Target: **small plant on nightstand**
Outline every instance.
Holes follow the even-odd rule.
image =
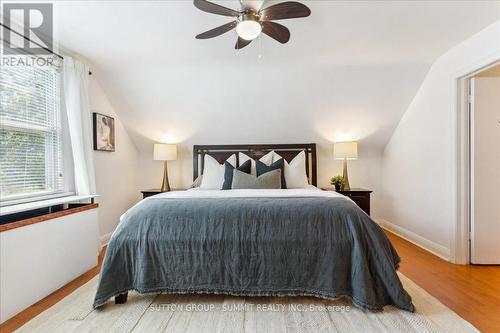
[[[342,176],[338,175],[336,176],[331,178],[330,183],[330,184],[335,186],[335,190],[338,191],[340,191],[343,187],[345,184],[345,182]]]

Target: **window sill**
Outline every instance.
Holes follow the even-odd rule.
[[[16,204],[8,206],[0,207],[0,216],[3,216],[16,213],[27,211],[35,209],[48,207],[57,205],[66,204],[72,202],[79,202],[85,200],[89,200],[89,198],[92,202],[94,198],[98,197],[98,195],[93,195],[81,196],[71,195],[73,196],[68,196],[45,200],[34,201],[26,203]]]
[[[46,192],[41,192],[28,195],[21,195],[10,197],[7,199],[0,197],[0,207],[6,207],[16,205],[33,202],[59,198],[73,196],[76,194],[73,192],[53,192],[49,191],[45,193]]]
[[[91,203],[89,204],[83,204],[72,207],[55,212],[41,215],[9,223],[0,225],[0,233],[14,229],[54,219],[82,212],[93,209],[98,208],[98,203]]]

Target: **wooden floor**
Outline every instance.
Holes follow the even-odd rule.
[[[405,275],[483,332],[500,332],[500,266],[471,266],[453,265],[441,259],[393,234],[386,232],[402,258],[400,271]],[[37,315],[53,305],[98,274],[102,260],[103,252],[99,258],[99,265],[7,321],[0,326],[0,333],[12,332]]]
[[[500,333],[500,266],[466,265],[455,265],[445,261],[436,256],[389,232],[386,232],[402,259],[400,270],[403,274],[432,295],[463,318],[471,323],[482,332]]]

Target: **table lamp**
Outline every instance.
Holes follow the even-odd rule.
[[[334,159],[339,160],[343,160],[343,177],[345,184],[342,190],[350,190],[350,186],[348,178],[347,163],[348,160],[356,160],[358,156],[357,149],[357,142],[335,142],[334,145]]]
[[[161,188],[161,192],[166,192],[170,191],[169,181],[168,180],[168,176],[167,161],[172,160],[177,160],[177,146],[174,144],[154,144],[154,149],[153,156],[154,160],[164,161],[164,169],[163,180]]]

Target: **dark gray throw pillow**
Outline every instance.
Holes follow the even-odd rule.
[[[222,190],[227,190],[231,189],[231,187],[233,179],[233,170],[235,169],[230,163],[226,162],[223,164],[225,165],[225,169],[224,180]],[[236,169],[243,172],[247,174],[250,174],[251,170],[251,160],[248,160],[241,165]]]
[[[281,186],[282,190],[287,188],[285,179],[284,168],[284,162],[283,158],[282,158],[277,161],[273,163],[269,166],[257,160],[256,161],[256,173],[257,177],[261,176],[261,175],[270,171],[278,169],[281,170]]]
[[[253,175],[242,172],[238,170],[234,169],[233,172],[232,189],[281,189],[281,170],[277,169],[263,174],[261,176],[257,177]]]

